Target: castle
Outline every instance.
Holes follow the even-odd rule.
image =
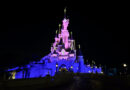
[[[101,67],[97,67],[96,65],[91,66],[90,64],[85,65],[84,63],[84,59],[80,49],[80,45],[79,44],[79,48],[77,51],[76,48],[75,41],[72,36],[72,31],[70,34],[68,30],[69,20],[70,19],[66,18],[66,9],[64,10],[65,14],[64,19],[62,21],[62,25],[59,25],[59,27],[62,26],[56,32],[55,40],[51,47],[51,52],[47,55],[42,58],[41,59],[40,61],[36,62],[32,62],[28,64],[23,67],[17,67],[10,69],[8,69],[8,72],[12,72],[12,76],[9,78],[16,79],[29,78],[33,78],[44,77],[49,74],[51,76],[53,76],[58,72],[66,71],[76,73],[102,73],[102,71]]]

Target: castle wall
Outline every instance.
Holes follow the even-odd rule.
[[[23,67],[22,69],[20,67],[15,67],[17,68],[10,69],[10,71],[16,70],[18,71],[15,76],[16,79],[25,78],[32,78],[45,77],[47,75],[54,76],[56,72],[58,72],[61,68],[65,68],[66,70],[71,71],[75,73],[79,72],[80,73],[97,73],[95,72],[101,73],[102,71],[102,69],[97,67],[91,68],[91,66],[88,66],[84,64],[84,59],[82,54],[80,50],[80,45],[79,48],[80,53],[77,56],[76,52],[75,41],[72,37],[72,32],[70,36],[70,34],[68,30],[69,19],[65,18],[64,18],[62,22],[62,28],[59,27],[59,31],[58,34],[56,30],[56,34],[55,41],[52,45],[51,48],[51,53],[50,53],[42,58],[40,61],[36,62],[35,61]],[[21,69],[21,71],[20,71],[17,70],[19,70]],[[75,58],[78,57],[78,59]],[[59,26],[61,26],[60,24]]]

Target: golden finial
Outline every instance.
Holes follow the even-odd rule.
[[[58,31],[59,30],[56,30],[56,35]]]
[[[61,26],[61,24],[58,25]]]
[[[64,14],[66,14],[66,10],[67,11],[65,6],[64,10]]]
[[[72,31],[71,34],[72,36]]]
[[[59,26],[59,32],[60,34],[61,25],[60,23]]]
[[[80,43],[79,45],[79,50],[80,48]]]
[[[65,6],[64,11],[64,16],[66,19],[66,13],[67,11]]]
[[[72,32],[70,32],[70,37],[72,40]]]

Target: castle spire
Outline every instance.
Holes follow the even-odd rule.
[[[60,33],[61,25],[62,24],[59,24],[59,35],[61,32]]]
[[[80,43],[78,46],[79,50],[78,48],[78,56],[83,56],[80,48]]]
[[[80,50],[80,43],[78,46]]]
[[[66,11],[67,11],[65,6],[64,11],[64,18],[66,18]]]
[[[56,37],[58,37],[58,32],[57,34],[58,30],[56,30]]]
[[[57,31],[56,29],[56,35],[57,33],[58,29]]]
[[[71,36],[70,34],[71,37],[69,38],[73,39],[72,34],[72,32],[70,32]]]

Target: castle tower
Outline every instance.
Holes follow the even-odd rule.
[[[69,19],[66,18],[66,7],[64,10],[64,18],[62,22],[62,28],[61,33],[63,41],[63,42],[65,45],[66,50],[68,48],[69,48],[68,42],[69,34],[68,30],[67,27],[68,29]]]
[[[62,24],[63,25],[59,24],[59,31],[60,32],[56,31],[55,43],[54,41],[52,48],[51,46],[51,50],[52,56],[56,56],[61,60],[62,59],[66,59],[66,60],[70,58],[68,57],[76,57],[75,42],[76,41],[72,40],[74,39],[69,37],[70,35],[68,29],[69,21],[70,20],[66,18],[66,7],[64,10],[64,19],[62,20]],[[57,51],[57,56],[56,54]],[[72,37],[72,35],[70,36]],[[55,54],[54,52],[55,50]],[[74,58],[73,59],[74,61]]]
[[[80,44],[79,47],[77,57],[79,64],[79,72],[84,72],[84,62],[83,55],[80,48]]]

